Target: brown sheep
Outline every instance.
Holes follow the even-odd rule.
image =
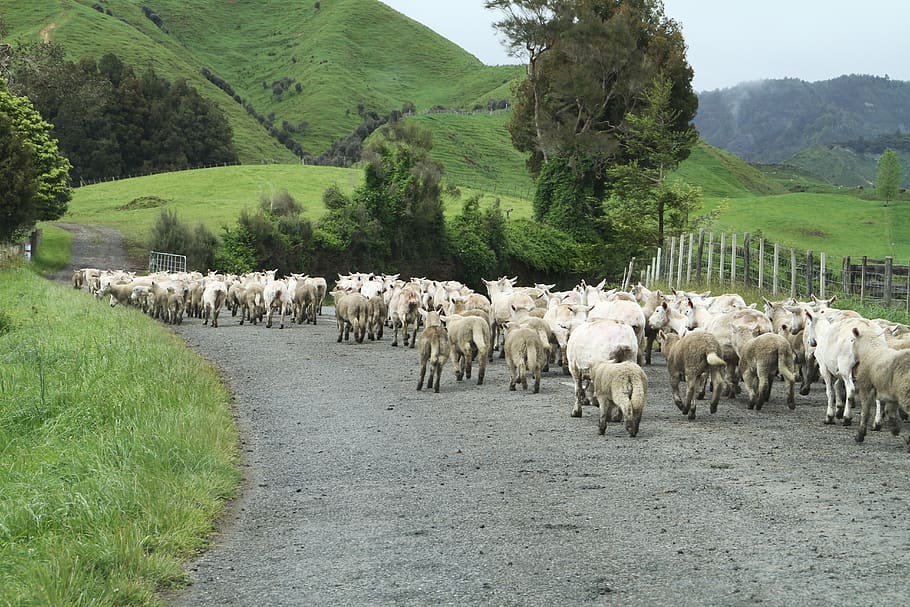
[[[540,388],[541,370],[548,354],[545,345],[536,329],[520,326],[513,323],[508,323],[504,346],[505,357],[510,377],[509,390],[514,391],[516,387],[516,383],[520,382],[523,389],[527,390],[527,373],[530,372],[534,378],[534,385],[533,392],[538,393]]]
[[[723,370],[727,364],[721,356],[721,346],[714,336],[704,330],[694,330],[681,337],[675,334],[660,331],[659,336],[662,351],[665,355],[674,402],[683,414],[687,414],[690,420],[695,419],[696,407],[692,400],[696,390],[702,386],[709,375],[713,386],[712,399],[710,403],[710,412],[715,414],[723,383]],[[684,400],[680,397],[679,385],[681,381],[686,381],[686,395]]]
[[[795,408],[794,395],[795,373],[795,356],[787,339],[777,333],[765,333],[750,340],[743,345],[740,352],[739,370],[749,397],[749,409],[761,410],[764,403],[768,402],[775,375],[779,372],[787,386],[787,404],[791,410]]]
[[[476,358],[479,366],[477,381],[477,385],[483,385],[487,361],[492,344],[491,331],[490,325],[482,318],[475,316],[450,315],[445,318],[451,348],[450,353],[457,381],[462,381],[463,377],[471,378],[472,364]]]
[[[616,409],[620,411],[630,437],[635,437],[638,431],[647,393],[647,377],[639,365],[631,361],[618,362],[598,362],[591,368],[591,386],[600,409],[599,434],[604,436],[607,422],[614,417]]]
[[[420,313],[424,321],[425,327],[418,340],[418,353],[420,361],[419,376],[416,390],[422,390],[428,363],[430,367],[430,374],[426,384],[428,389],[432,385],[435,393],[439,392],[441,373],[450,354],[450,348],[448,332],[442,324],[438,313],[434,311],[428,312],[421,309]]]

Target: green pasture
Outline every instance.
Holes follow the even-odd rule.
[[[228,394],[214,369],[188,350],[181,339],[138,311],[101,304],[85,293],[51,283],[21,265],[0,272],[0,480],[0,604],[33,607],[84,605],[156,605],[156,592],[186,583],[183,563],[204,548],[225,499],[234,494],[238,483],[236,430],[230,411]]]

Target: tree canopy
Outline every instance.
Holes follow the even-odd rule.
[[[20,210],[10,216],[10,225],[5,227],[4,232],[11,232],[31,227],[35,221],[57,219],[66,212],[71,193],[68,174],[70,167],[68,160],[60,154],[55,140],[50,137],[51,125],[42,118],[32,105],[28,98],[15,96],[0,86],[0,116],[4,116],[9,125],[1,135],[6,141],[3,146],[16,158],[21,154],[20,145],[31,153],[30,170],[18,160],[14,160],[3,168],[11,170],[14,165],[25,171],[24,177],[34,181],[34,195],[24,197],[24,190],[17,186],[20,195],[1,203],[9,209],[15,207]],[[22,180],[23,175],[4,175],[5,179]],[[12,217],[17,217],[17,223],[12,222]]]

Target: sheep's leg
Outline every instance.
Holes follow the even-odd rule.
[[[769,401],[771,388],[773,378],[773,372],[769,373],[762,369],[758,376],[757,400],[755,406],[756,410],[761,410],[764,404]]]
[[[883,416],[882,405],[880,400],[876,399],[876,410],[875,419],[873,425],[873,431],[879,431],[882,429],[883,421]]]
[[[758,390],[756,386],[756,382],[757,378],[755,372],[751,367],[747,367],[743,372],[742,377],[743,383],[745,386],[748,398],[748,409],[753,410],[756,406],[758,400]]]
[[[865,389],[861,390],[860,399],[860,419],[855,437],[856,443],[863,443],[867,431],[867,426],[871,409],[871,404],[874,399],[878,408],[879,402],[876,398],[874,388],[870,389]],[[879,417],[877,412],[876,418]]]
[[[344,321],[340,319],[337,322],[338,331],[338,335],[337,342],[338,343],[342,342],[344,330]]]
[[[583,389],[581,372],[579,371],[575,379],[575,391],[574,396],[575,398],[573,407],[570,415],[573,417],[582,417],[582,399]]]
[[[541,380],[541,375],[542,371],[539,365],[534,368],[534,382],[533,393],[539,393]]]
[[[438,362],[434,365],[435,368],[434,392],[439,394],[440,387],[440,383],[441,375],[444,363],[442,362]]]
[[[599,408],[600,412],[598,429],[599,435],[605,435],[606,426],[609,420],[609,400],[606,394],[601,393],[596,395],[596,397],[599,402]]]
[[[842,419],[846,402],[845,386],[843,380],[835,375],[835,381],[834,385],[835,391],[836,413],[835,415],[837,419]]]
[[[690,381],[687,376],[686,385],[686,392],[683,410],[683,414],[688,413],[688,419],[692,420],[695,419],[697,405],[693,403],[694,396],[698,383],[698,377],[694,378]]]
[[[416,342],[417,344],[418,336],[418,332],[420,324],[419,320],[414,322],[416,323],[415,324],[413,334],[411,340],[410,347],[414,349]]]
[[[670,372],[670,385],[674,403],[683,414],[688,413],[684,409],[679,387],[681,381],[681,377],[679,373]]]
[[[419,377],[417,385],[417,389],[418,391],[422,390],[425,378],[426,373],[427,361],[421,359],[419,366]],[[432,369],[430,379],[432,382]]]
[[[712,414],[716,412],[723,384],[722,371],[716,367],[712,367],[711,371],[713,387],[712,399],[710,403],[710,411]]]
[[[830,425],[834,423],[835,415],[835,402],[836,398],[835,393],[835,380],[826,369],[820,369],[820,372],[825,385],[827,401],[825,424]]]
[[[650,330],[646,330],[645,335],[645,361],[647,365],[652,365],[652,351],[654,342],[656,336],[654,332]]]
[[[483,352],[479,352],[477,357],[478,363],[477,385],[482,385],[484,380],[487,361],[487,358],[483,354]]]
[[[845,396],[845,403],[842,422],[843,426],[850,426],[852,423],[852,411],[856,395],[856,390],[852,375],[852,370],[846,374],[844,378]]]
[[[517,370],[516,366],[512,360],[507,360],[507,365],[509,376],[509,391],[515,391],[518,379]]]
[[[463,380],[463,356],[459,353],[458,353],[453,349],[451,354],[451,358],[456,379],[459,382]]]

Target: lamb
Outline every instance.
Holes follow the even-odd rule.
[[[241,302],[241,316],[240,325],[244,325],[244,320],[249,320],[254,325],[262,321],[265,309],[264,298],[264,286],[258,283],[250,283],[245,289],[243,298]]]
[[[765,333],[750,340],[743,345],[740,355],[739,369],[749,396],[749,409],[761,410],[764,403],[768,402],[775,374],[780,373],[787,386],[787,404],[791,410],[795,408],[794,394],[795,374],[795,356],[788,340],[778,333]]]
[[[630,361],[618,362],[598,362],[591,369],[591,385],[595,397],[600,407],[599,434],[604,436],[608,420],[613,419],[618,409],[625,421],[626,429],[630,437],[635,437],[638,431],[647,393],[647,377],[639,365]]]
[[[566,349],[569,369],[574,381],[574,400],[571,417],[582,417],[582,406],[587,402],[586,387],[590,379],[590,370],[595,363],[604,361],[617,362],[638,359],[638,339],[632,327],[623,322],[607,319],[579,323],[571,329]]]
[[[181,293],[172,292],[168,296],[166,306],[166,322],[170,324],[182,324],[185,308],[185,299]]]
[[[317,313],[316,309],[317,303],[317,294],[314,285],[303,281],[298,281],[293,294],[293,302],[297,313],[296,320],[298,325],[306,321],[307,324],[316,324],[316,319]]]
[[[370,297],[367,301],[367,332],[369,340],[374,341],[382,338],[385,321],[388,315],[388,307],[382,294],[377,294]]]
[[[227,288],[224,282],[216,280],[212,280],[205,287],[202,298],[204,325],[209,324],[213,328],[217,328],[220,311],[226,299],[227,293]]]
[[[855,371],[857,390],[861,405],[860,421],[855,438],[856,442],[864,442],[872,402],[878,400],[884,410],[884,417],[888,418],[892,433],[896,436],[900,433],[901,423],[897,413],[910,413],[910,350],[896,350],[888,347],[882,334],[876,331],[858,327],[853,327],[852,332],[855,338],[853,342],[853,350],[859,361]],[[908,451],[910,451],[910,436],[906,442]]]
[[[417,348],[420,361],[419,377],[417,385],[417,391],[422,389],[428,362],[430,366],[430,374],[426,385],[428,389],[432,385],[435,393],[439,392],[441,373],[450,354],[450,348],[448,332],[442,324],[438,313],[434,311],[427,312],[421,309],[420,313],[423,319],[425,327],[419,338]]]
[[[336,318],[339,332],[337,342],[341,342],[342,338],[346,341],[350,338],[350,333],[353,329],[355,342],[362,343],[366,334],[367,316],[367,300],[360,292],[348,293],[344,291],[335,290],[332,294],[335,300]]]
[[[722,348],[716,337],[704,330],[693,330],[680,337],[675,334],[660,331],[659,336],[662,351],[665,355],[674,402],[683,414],[687,414],[690,420],[695,419],[696,405],[692,402],[696,391],[710,375],[713,387],[712,399],[710,403],[710,413],[715,414],[723,382],[723,370],[727,363],[721,356]],[[679,385],[681,381],[686,381],[686,395],[684,400],[680,397]]]
[[[513,392],[516,388],[516,383],[520,382],[523,389],[527,390],[527,373],[530,372],[534,378],[534,394],[539,393],[541,377],[541,370],[547,355],[544,345],[536,329],[520,326],[510,323],[507,327],[504,345],[505,358],[510,378],[509,390]]]
[[[78,289],[82,289],[84,281],[84,276],[83,271],[78,269],[74,269],[72,273],[72,284],[73,288]]]
[[[457,381],[462,381],[463,377],[471,378],[473,360],[477,359],[479,364],[477,385],[483,384],[487,361],[492,343],[491,330],[489,324],[482,318],[475,316],[449,315],[445,320],[447,326],[451,348],[450,353]]]

